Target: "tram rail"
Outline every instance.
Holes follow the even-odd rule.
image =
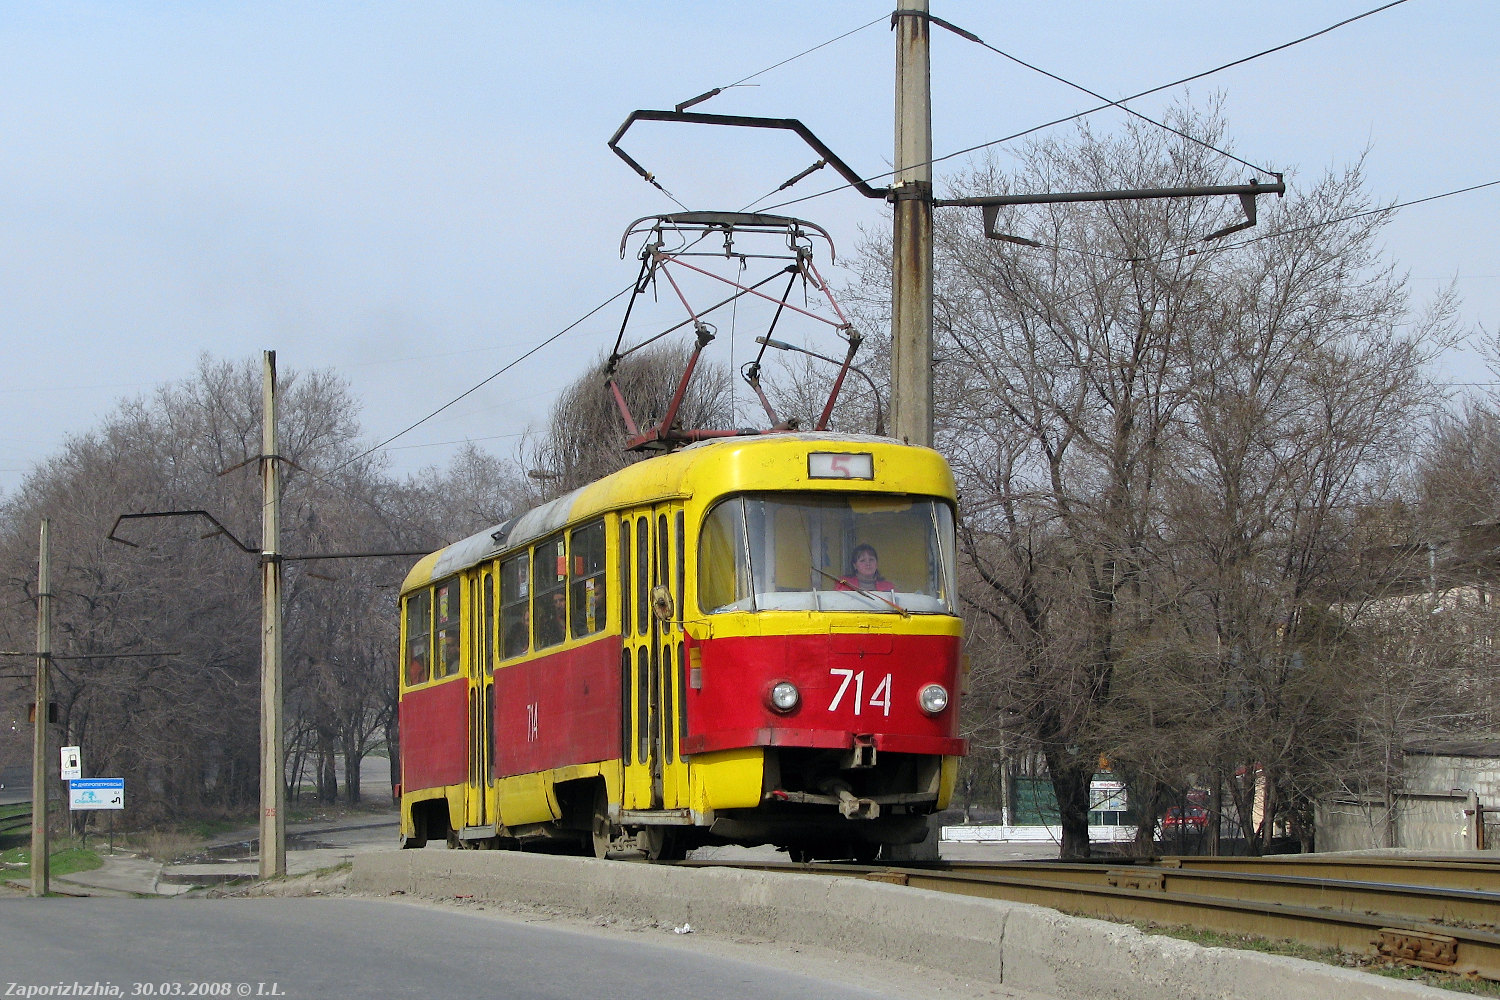
[[[888,866],[701,863],[720,866],[862,878],[910,887],[1041,905],[1073,914],[1124,922],[1142,922],[1292,941],[1314,947],[1336,949],[1447,972],[1500,980],[1500,869],[1479,863],[1463,876],[1471,881],[1482,876],[1485,889],[1421,883],[1442,879],[1438,865],[1381,867],[1366,858],[1350,864],[1326,859],[1314,865],[1229,865],[1228,872],[1166,858],[1159,863],[1105,864],[1052,862],[966,863],[902,867]],[[1382,881],[1368,879],[1371,872],[1401,877]],[[1345,878],[1324,874],[1343,869]]]
[[[1270,857],[1170,856],[1142,859],[1133,863],[1130,859],[1109,860],[1110,864],[1137,864],[1154,867],[1264,874],[1285,874],[1447,888],[1500,890],[1500,851],[1495,857],[1473,856],[1456,857],[1439,855],[1410,857],[1290,855]]]

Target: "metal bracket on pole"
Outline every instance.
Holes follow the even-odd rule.
[[[609,148],[646,181],[660,188],[654,174],[650,173],[618,145],[626,132],[638,121],[651,121],[690,124],[701,124],[792,131],[815,150],[820,158],[835,169],[852,187],[867,198],[884,199],[889,193],[889,188],[871,186],[841,159],[799,120],[788,118],[769,118],[689,112],[684,108],[713,95],[711,93],[678,106],[675,111],[637,110],[631,113],[608,142]],[[811,169],[793,180],[801,180]]]
[[[183,517],[202,517],[212,524],[215,530],[200,537],[204,539],[222,536],[228,539],[240,549],[248,554],[261,556],[261,550],[258,546],[253,547],[241,541],[225,526],[206,510],[198,509],[132,513],[119,515],[107,536],[108,540],[138,548],[137,544],[116,535],[123,521],[137,519]]]
[[[934,201],[935,207],[978,207],[982,209],[986,237],[1031,246],[1042,246],[1027,239],[998,232],[996,226],[999,207],[1011,205],[1050,204],[1101,201],[1142,200],[1233,195],[1238,196],[1246,216],[1245,222],[1224,228],[1201,238],[1206,242],[1256,225],[1256,197],[1266,194],[1285,195],[1284,175],[1276,174],[1274,183],[1265,183],[1253,179],[1246,184],[1234,185],[1208,185],[1147,189],[1000,195]]]

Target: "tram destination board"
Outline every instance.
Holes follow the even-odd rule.
[[[96,778],[92,779],[76,779],[69,782],[70,810],[123,810],[124,804],[125,782],[123,778]]]

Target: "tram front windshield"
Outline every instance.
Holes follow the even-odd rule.
[[[706,516],[699,543],[698,602],[705,613],[777,610],[953,614],[955,601],[953,512],[942,500],[893,496],[777,493],[744,495],[720,501]]]

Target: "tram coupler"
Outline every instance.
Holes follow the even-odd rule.
[[[846,755],[842,764],[843,769],[865,769],[875,767],[877,758],[877,749],[874,742],[874,736],[869,734],[855,734],[853,738],[853,745]]]
[[[848,788],[839,788],[838,792],[839,802],[839,810],[842,816],[848,819],[877,819],[880,814],[880,807],[878,803],[871,799],[855,797]]]

